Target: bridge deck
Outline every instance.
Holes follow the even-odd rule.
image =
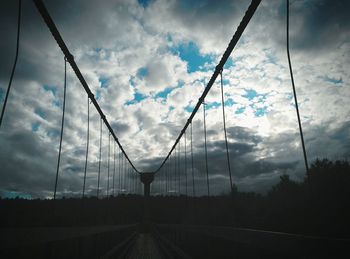
[[[129,259],[136,258],[151,258],[158,259],[162,258],[161,254],[157,245],[154,239],[151,234],[147,233],[140,233],[137,238],[135,244],[132,248],[130,253],[128,254],[127,258],[131,258]]]
[[[160,224],[154,225],[150,233],[138,232],[137,226],[132,224],[119,226],[71,227],[23,228],[0,228],[0,258],[83,258],[87,259],[104,258],[108,259],[115,258],[190,258],[189,254],[194,258],[227,258],[233,256],[242,257],[247,254],[252,258],[278,258],[297,258],[303,256],[307,258],[339,258],[349,258],[349,250],[350,240],[308,236],[285,233],[240,228],[211,226]]]

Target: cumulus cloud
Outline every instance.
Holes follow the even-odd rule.
[[[171,147],[190,114],[249,4],[242,1],[150,1],[146,6],[136,1],[77,1],[44,1],[51,15],[112,127],[130,158],[140,171],[153,171],[158,167]],[[296,180],[302,180],[305,174],[285,48],[285,1],[262,1],[223,71],[227,130],[234,183],[242,190],[265,191],[278,180],[280,174],[287,173]],[[61,52],[32,2],[26,1],[23,6],[19,60],[4,120],[0,132],[1,193],[6,196],[6,192],[18,192],[37,197],[51,197],[55,177],[62,110],[64,61]],[[294,73],[309,159],[326,156],[332,159],[349,158],[349,109],[347,104],[350,97],[348,66],[350,62],[349,23],[347,17],[348,1],[291,1],[291,50]],[[73,71],[68,66],[66,114],[59,181],[59,195],[81,195],[87,132],[87,97]],[[229,185],[222,120],[220,83],[218,79],[206,99],[206,113],[210,183],[214,195],[228,191]],[[0,5],[1,24],[0,99],[2,105],[15,52],[17,1],[2,1]],[[203,112],[202,106],[193,120],[194,173],[199,196],[206,193],[204,155]],[[100,146],[100,118],[90,103],[90,141],[87,186],[90,195],[96,193]],[[105,192],[107,177],[108,132],[103,124],[102,138],[101,188]],[[176,151],[182,155],[181,186],[185,186],[184,153],[184,137]],[[119,180],[119,150],[116,146],[117,176]],[[189,157],[190,132],[186,131],[187,151]],[[174,159],[165,166],[174,173]],[[160,180],[153,185],[155,193],[159,191]],[[188,56],[181,52],[192,46]],[[189,167],[186,176],[191,177]],[[163,179],[163,170],[158,179]]]

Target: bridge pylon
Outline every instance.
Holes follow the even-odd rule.
[[[154,173],[152,172],[149,172],[145,173],[141,173],[140,176],[141,182],[143,183],[144,187],[144,195],[145,197],[149,197],[150,195],[150,186],[154,179]]]
[[[144,210],[143,219],[141,225],[140,231],[146,233],[144,232],[148,233],[150,230],[150,210],[149,205],[150,191],[151,183],[153,182],[154,178],[154,173],[152,172],[148,172],[146,173],[141,173],[140,175],[140,179],[144,186]]]

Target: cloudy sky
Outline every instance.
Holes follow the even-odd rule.
[[[46,6],[86,80],[129,157],[140,171],[154,171],[170,149],[200,96],[251,1],[182,1],[169,0],[61,1],[45,0]],[[296,180],[303,180],[305,173],[287,60],[285,33],[286,9],[284,0],[273,0],[262,2],[228,61],[223,71],[227,128],[234,184],[242,191],[265,191],[278,181],[280,175],[286,173]],[[5,197],[19,196],[32,197],[52,197],[55,179],[62,108],[64,68],[63,55],[31,0],[23,2],[19,59],[0,135],[0,196]],[[350,38],[349,0],[293,0],[290,9],[290,46],[295,79],[308,157],[311,162],[319,156],[334,159],[350,159],[350,86],[349,82]],[[87,96],[69,66],[67,89],[66,114],[58,188],[59,196],[75,196],[82,192],[87,130]],[[230,190],[225,151],[219,79],[206,99],[206,113],[210,183],[211,193],[218,194]],[[15,55],[17,1],[0,1],[0,103],[3,103]],[[198,196],[206,193],[204,155],[203,112],[201,108],[193,120],[193,141],[195,176]],[[91,104],[90,115],[90,140],[87,184],[88,194],[96,193],[99,146],[99,116]],[[108,143],[108,131],[103,127],[101,189],[106,189]],[[183,137],[180,147],[180,155],[183,162],[185,141]],[[189,156],[190,135],[187,131],[187,156]],[[111,168],[113,164],[113,147],[111,153]],[[156,183],[152,190],[157,193],[158,187]],[[173,163],[167,165],[172,171]]]

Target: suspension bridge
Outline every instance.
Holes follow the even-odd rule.
[[[64,89],[59,148],[52,200],[45,201],[42,207],[48,212],[45,219],[50,222],[49,226],[20,226],[19,222],[9,222],[9,227],[1,229],[0,258],[194,258],[311,258],[330,257],[339,253],[348,253],[349,239],[332,238],[272,231],[232,226],[221,226],[222,219],[228,217],[235,218],[235,210],[224,208],[234,207],[231,196],[235,194],[234,175],[232,169],[226,128],[224,80],[224,66],[262,0],[252,0],[240,23],[193,110],[168,153],[155,171],[151,172],[140,171],[131,160],[104,113],[89,86],[42,0],[33,0],[38,11],[62,52],[64,59]],[[87,106],[88,116],[83,185],[80,199],[72,200],[58,199],[57,195],[60,182],[60,168],[65,117],[67,78],[67,66],[71,67],[87,95]],[[217,80],[220,82],[223,130],[225,145],[225,154],[230,190],[230,195],[224,199],[212,196],[208,162],[206,116],[206,97]],[[100,116],[99,131],[99,153],[96,198],[88,198],[86,182],[90,142],[90,111],[92,105]],[[196,183],[194,174],[193,121],[199,110],[203,108],[203,146],[205,157],[204,188]],[[309,167],[305,147],[289,51],[288,27],[289,21],[289,1],[287,1],[287,50],[289,65],[307,178],[309,178]],[[101,186],[102,136],[106,130],[108,135],[107,174],[106,191],[102,192]],[[19,1],[18,16],[17,46],[16,55],[1,115],[0,128],[6,113],[6,105],[16,68],[20,37],[21,1]],[[206,190],[206,195],[199,197],[195,192],[200,188]],[[67,224],[67,206],[69,202],[70,219]],[[309,193],[312,193],[312,184],[309,180]],[[133,208],[125,212],[125,208]]]

